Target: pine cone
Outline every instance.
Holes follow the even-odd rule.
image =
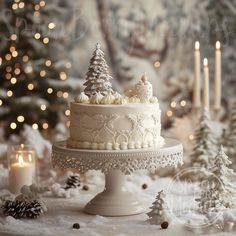
[[[25,216],[28,218],[36,218],[42,214],[43,212],[44,214],[44,208],[43,206],[39,201],[35,200],[33,202],[29,202],[27,205],[27,208]]]
[[[80,178],[79,174],[71,174],[68,178],[66,182],[66,184],[64,188],[67,190],[68,189],[72,188],[76,188],[80,186],[81,185],[80,182]]]
[[[32,218],[36,218],[45,211],[44,208],[44,206],[39,201],[35,200],[33,202],[29,202],[16,200],[13,201],[9,200],[2,205],[4,215],[9,216],[11,216],[15,218],[25,218],[23,217]]]
[[[21,218],[25,217],[27,207],[27,203],[25,202],[16,200],[16,201],[7,200],[2,206],[4,215],[9,216],[11,216],[15,218]]]

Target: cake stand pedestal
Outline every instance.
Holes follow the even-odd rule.
[[[104,191],[95,196],[86,206],[84,210],[88,213],[106,216],[120,216],[138,214],[146,211],[142,204],[133,194],[128,192],[125,187],[125,175],[128,175],[137,170],[145,169],[154,170],[161,167],[172,166],[176,166],[183,163],[182,156],[183,158],[183,149],[182,144],[175,140],[166,138],[164,146],[158,149],[146,148],[148,149],[122,150],[94,150],[76,149],[68,148],[66,145],[66,141],[55,143],[52,148],[52,162],[54,167],[57,166],[62,169],[74,169],[80,173],[83,173],[89,170],[101,170],[105,175],[105,186]]]

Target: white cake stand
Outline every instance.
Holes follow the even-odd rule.
[[[76,149],[68,148],[66,145],[66,141],[55,143],[52,148],[52,162],[54,167],[57,166],[63,169],[74,169],[80,173],[83,173],[89,170],[101,170],[105,175],[105,186],[104,191],[95,196],[85,207],[85,212],[92,214],[96,214],[106,216],[120,216],[138,214],[143,212],[146,210],[136,197],[125,189],[125,176],[137,170],[145,169],[154,170],[160,167],[173,166],[177,166],[178,164],[182,164],[183,150],[182,144],[173,139],[166,138],[164,146],[158,149],[151,149],[119,150],[94,150]]]

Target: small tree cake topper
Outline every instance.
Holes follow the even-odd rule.
[[[86,81],[84,84],[86,87],[84,91],[86,95],[90,96],[98,92],[99,92],[103,95],[113,92],[112,88],[112,84],[110,83],[110,79],[112,79],[108,72],[108,66],[104,57],[104,53],[103,52],[100,48],[100,44],[97,43],[96,48],[93,54],[93,56],[90,60],[90,64],[86,76]]]
[[[169,210],[164,200],[165,196],[165,195],[163,192],[163,190],[161,190],[156,197],[156,200],[153,202],[151,208],[150,206],[151,211],[147,213],[149,219],[147,220],[150,224],[161,225],[165,222],[167,222],[167,225],[170,219]],[[169,226],[165,227],[167,228]]]
[[[210,122],[211,122],[209,112],[210,111],[206,108],[205,108],[202,115],[200,119],[199,127],[196,130],[194,135],[196,144],[193,149],[193,154],[192,152],[191,159],[192,159],[190,165],[193,167],[200,168],[200,173],[198,170],[197,175],[197,176],[192,177],[196,180],[201,179],[206,175],[207,175],[208,171],[214,164],[214,160],[217,153],[217,142],[215,137],[214,136]]]
[[[229,123],[228,129],[224,132],[223,139],[222,141],[225,146],[225,147],[227,154],[229,154],[233,161],[233,169],[236,170],[236,133],[236,100],[233,104],[232,110]]]
[[[231,208],[236,198],[236,190],[235,186],[231,182],[232,178],[236,175],[233,170],[228,167],[231,163],[224,151],[222,145],[220,150],[215,158],[215,165],[210,169],[211,175],[206,179],[205,183],[201,187],[201,197],[195,200],[199,202],[199,207],[201,212],[218,211],[227,208]]]

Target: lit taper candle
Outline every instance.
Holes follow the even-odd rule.
[[[201,83],[200,79],[201,79],[200,57],[200,45],[199,41],[197,41],[195,42],[194,59],[194,76],[193,99],[193,108],[200,108],[201,106]]]
[[[204,58],[203,63],[203,106],[209,109],[210,105],[209,92],[209,76],[208,59],[206,58]]]
[[[220,46],[221,46],[219,41],[216,42],[215,53],[215,75],[214,92],[214,108],[217,112],[221,107],[221,51]]]

